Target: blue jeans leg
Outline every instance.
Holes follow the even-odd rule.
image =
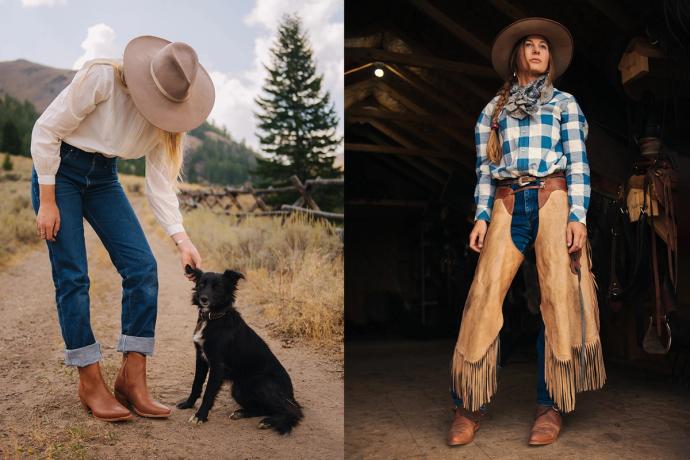
[[[112,261],[122,278],[122,289],[121,333],[117,346],[117,351],[135,351],[149,355],[153,355],[155,326],[157,315],[158,282],[157,263],[135,213],[118,180],[94,185],[84,199],[84,216],[96,232],[106,248]]]
[[[55,241],[46,241],[52,272],[58,317],[65,346],[65,364],[75,366],[85,366],[101,360],[100,344],[95,340],[90,321],[89,281],[82,213],[82,197],[79,184],[72,182],[62,175],[56,175],[55,198],[60,214],[60,228]],[[32,204],[35,212],[38,213],[40,202],[40,190],[35,168],[32,172]]]

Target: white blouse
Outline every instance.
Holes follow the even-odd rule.
[[[167,172],[166,152],[160,139],[159,129],[147,121],[136,108],[127,89],[117,82],[114,70],[108,62],[122,63],[121,59],[95,59],[85,63],[68,86],[55,98],[38,119],[33,127],[31,143],[31,153],[39,184],[55,184],[55,178],[60,162],[60,142],[64,141],[87,152],[98,152],[107,157],[120,157],[126,159],[136,159],[145,155],[145,194],[156,218],[168,235],[184,231],[182,215],[179,209],[179,202]]]

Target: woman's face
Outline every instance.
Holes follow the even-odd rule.
[[[529,35],[524,41],[522,45],[522,52],[518,52],[518,70],[523,73],[534,75],[541,75],[547,72],[550,59],[549,45],[545,38],[539,35]]]

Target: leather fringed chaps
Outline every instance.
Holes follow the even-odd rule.
[[[580,253],[581,280],[570,270],[570,258],[565,241],[569,210],[567,194],[564,190],[554,190],[539,211],[539,226],[535,244],[538,274],[541,293],[541,311],[545,326],[545,378],[548,392],[560,410],[567,413],[575,409],[575,393],[602,388],[606,378],[599,334],[599,315],[596,292],[597,288],[591,269],[591,249],[588,242]],[[496,199],[493,206],[492,217],[464,308],[460,330],[452,360],[451,384],[466,409],[474,411],[491,400],[497,389],[497,361],[499,354],[499,333],[503,324],[502,307],[505,295],[525,256],[515,247],[511,237],[511,215],[505,207],[503,199]],[[580,304],[580,284],[582,290],[584,313]],[[584,317],[584,345],[583,340],[582,317]]]

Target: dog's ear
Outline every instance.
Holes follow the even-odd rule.
[[[242,273],[228,269],[229,270],[225,270],[223,274],[223,278],[227,280],[231,286],[235,289],[238,281],[241,279],[245,279],[245,277]]]
[[[189,264],[185,265],[185,272],[188,274],[192,274],[193,276],[194,281],[197,282],[203,274],[203,271],[197,268],[193,268]]]

